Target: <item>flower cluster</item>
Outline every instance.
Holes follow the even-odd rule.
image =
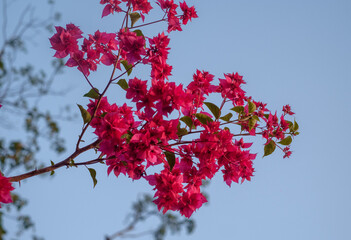
[[[73,24],[67,24],[66,28],[60,27],[56,27],[57,33],[52,36],[50,40],[53,49],[56,50],[54,57],[63,58],[69,55],[70,57],[66,63],[67,67],[77,67],[87,78],[91,71],[96,71],[98,64],[110,65],[115,64],[120,68],[120,64],[124,59],[131,65],[142,60],[146,64],[151,64],[152,68],[152,76],[156,78],[168,78],[171,73],[172,67],[166,63],[169,47],[168,49],[169,38],[162,33],[153,38],[149,38],[149,47],[146,46],[145,36],[140,31],[130,31],[128,27],[120,29],[119,34],[96,31],[95,34],[83,39],[83,42],[80,47],[77,40],[83,38],[81,29]],[[194,6],[190,7],[184,2],[176,5],[172,0],[158,0],[157,3],[165,13],[166,18],[161,20],[168,22],[168,32],[177,30],[182,31],[181,24],[186,25],[190,19],[198,18]],[[148,0],[101,0],[99,3],[105,5],[102,16],[103,17],[115,12],[126,12],[133,11],[134,21],[137,21],[140,17],[145,20],[144,14],[148,14],[152,8]],[[121,6],[122,1],[126,3],[127,10],[123,10]],[[176,12],[179,6],[182,14]]]
[[[257,156],[249,151],[252,144],[244,142],[243,138],[236,139],[236,136],[244,136],[245,134],[233,134],[227,126],[240,125],[242,131],[252,135],[261,134],[270,145],[278,145],[277,141],[283,145],[289,145],[285,137],[286,134],[291,134],[290,125],[284,118],[286,114],[282,114],[279,121],[276,113],[272,115],[264,103],[254,101],[242,90],[241,85],[245,83],[239,73],[225,74],[225,79],[220,79],[217,85],[213,83],[214,76],[208,72],[197,70],[193,77],[193,81],[185,88],[180,84],[166,80],[162,78],[158,79],[153,78],[149,88],[146,80],[141,80],[136,77],[129,80],[126,90],[126,98],[131,100],[135,105],[135,109],[125,106],[119,107],[114,104],[110,105],[105,97],[101,99],[99,107],[95,108],[98,100],[92,100],[88,107],[88,112],[92,115],[96,112],[90,125],[95,129],[95,133],[101,142],[99,150],[107,159],[108,173],[114,172],[117,177],[122,173],[135,180],[144,177],[155,190],[155,201],[160,211],[166,212],[170,210],[177,211],[188,218],[207,201],[201,192],[201,188],[203,181],[212,179],[217,172],[221,171],[227,185],[251,180],[254,172],[253,161]],[[204,102],[210,93],[222,95],[223,100],[221,108],[212,103]],[[164,168],[160,173],[148,174],[148,167],[159,165]],[[221,114],[227,101],[232,105],[231,112],[225,115]],[[286,158],[290,156],[289,147],[283,149]],[[173,112],[177,112],[178,118],[168,120],[169,116],[174,115]],[[199,135],[189,140],[182,140],[192,134]],[[266,156],[274,151],[265,147]],[[233,113],[237,114],[237,118],[232,121]]]
[[[113,65],[113,73],[101,95],[95,87],[89,96],[93,98],[85,109],[81,109],[85,124],[82,135],[89,126],[93,128],[98,140],[97,150],[101,152],[99,159],[104,159],[108,174],[113,172],[117,178],[121,173],[134,180],[145,179],[155,190],[155,203],[161,212],[176,211],[188,218],[207,201],[201,190],[204,181],[212,179],[218,172],[222,172],[224,181],[229,187],[234,182],[250,181],[254,173],[253,162],[257,154],[250,152],[251,143],[244,142],[243,137],[247,135],[255,136],[260,135],[265,139],[264,156],[271,154],[278,147],[284,152],[284,158],[291,156],[290,145],[293,137],[298,135],[298,124],[285,119],[294,114],[289,105],[283,106],[283,113],[280,117],[266,108],[267,104],[254,100],[241,88],[245,83],[242,76],[237,73],[226,74],[215,84],[213,75],[206,71],[196,70],[192,80],[186,87],[169,80],[173,68],[167,62],[170,49],[169,45],[170,39],[166,33],[162,32],[153,37],[145,37],[140,29],[133,31],[135,22],[140,18],[145,21],[144,14],[148,14],[152,8],[148,0],[100,0],[104,7],[102,17],[117,12],[126,14],[121,29],[116,33],[107,33],[98,31],[83,40],[82,46],[78,46],[78,39],[83,38],[81,30],[73,24],[67,24],[66,28],[56,27],[57,32],[50,40],[57,58],[69,57],[66,65],[70,67],[76,66],[84,75],[89,84],[94,87],[88,78],[90,71],[97,71],[97,64]],[[165,14],[161,20],[168,23],[167,32],[182,31],[182,26],[198,16],[195,9],[184,2],[177,4],[172,0],[157,0],[157,4]],[[111,83],[116,81],[126,92],[126,97],[134,106],[110,104],[104,95]],[[126,80],[120,77],[129,74],[138,63],[150,65],[150,81],[134,77]],[[12,189],[11,184],[3,176],[0,180],[0,202],[11,202],[9,193]],[[205,100],[212,94],[216,94],[221,101],[220,106]],[[160,171],[149,171],[151,166],[159,166]],[[114,78],[114,74],[117,69],[121,71],[119,77]]]
[[[134,77],[120,85],[126,90],[126,96],[135,106],[110,104],[103,94],[89,102],[87,112],[93,117],[89,123],[100,142],[98,149],[106,160],[108,175],[112,172],[118,177],[121,173],[135,180],[145,178],[156,192],[154,201],[163,213],[169,210],[178,211],[187,218],[207,201],[201,192],[202,181],[212,179],[217,172],[222,172],[225,183],[230,186],[234,182],[238,183],[250,180],[254,173],[253,160],[257,157],[249,149],[253,143],[246,143],[240,136],[261,134],[266,140],[265,155],[271,154],[277,146],[281,148],[285,157],[289,157],[291,153],[289,146],[291,142],[285,134],[295,135],[296,130],[294,124],[285,120],[286,116],[293,114],[288,104],[283,109],[284,114],[278,120],[277,113],[273,114],[266,108],[266,104],[252,100],[241,87],[246,83],[238,73],[227,74],[215,84],[213,75],[206,71],[196,70],[192,81],[185,87],[169,80],[173,68],[167,62],[170,49],[170,37],[163,32],[153,37],[145,37],[140,29],[131,30],[139,17],[145,22],[144,14],[148,14],[152,8],[148,0],[101,0],[101,4],[105,5],[102,15],[104,17],[112,13],[124,12],[130,17],[131,27],[126,23],[117,34],[97,32],[84,41],[80,49],[77,44],[77,39],[82,37],[79,28],[70,25],[67,29],[58,28],[58,32],[50,40],[57,44],[52,46],[57,52],[57,57],[71,55],[66,65],[75,66],[88,77],[89,71],[95,71],[99,62],[108,65],[114,64],[114,68],[120,69],[121,62],[128,73],[139,63],[151,65],[150,82]],[[184,2],[177,4],[172,0],[157,0],[157,4],[165,14],[161,21],[168,22],[167,32],[182,31],[182,26],[198,16],[195,9]],[[205,101],[210,94],[217,94],[222,97],[221,107]],[[162,171],[150,174],[148,168],[161,165]],[[234,135],[228,126],[239,126],[242,132]],[[284,149],[278,145],[287,145]],[[59,38],[64,33],[65,39]],[[124,3],[127,10],[123,10]],[[178,13],[179,7],[182,14]],[[109,82],[116,80],[111,78]]]

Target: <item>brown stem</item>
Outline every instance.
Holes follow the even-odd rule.
[[[68,157],[62,161],[58,163],[51,166],[46,167],[41,169],[34,170],[30,172],[15,176],[9,178],[10,182],[20,182],[20,181],[34,176],[39,175],[44,173],[53,171],[59,168],[64,166],[68,166],[70,161],[77,157],[78,156],[82,153],[95,147],[100,143],[100,140],[98,140],[84,147],[77,150]]]

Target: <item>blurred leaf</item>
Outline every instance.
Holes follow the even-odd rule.
[[[0,70],[5,70],[4,65],[1,59],[0,60]]]

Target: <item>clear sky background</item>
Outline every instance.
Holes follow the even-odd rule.
[[[188,1],[196,6],[199,17],[185,27],[183,32],[172,32],[170,62],[174,68],[172,80],[187,85],[196,69],[206,70],[221,79],[224,73],[238,72],[248,82],[244,88],[253,98],[268,103],[269,109],[281,111],[283,105],[290,104],[300,126],[300,135],[294,139],[292,147],[293,155],[288,159],[283,159],[283,154],[279,151],[268,157],[262,159],[263,151],[262,140],[254,144],[253,151],[259,153],[255,163],[256,172],[251,182],[235,184],[230,188],[223,182],[221,174],[214,178],[207,190],[210,196],[208,204],[192,215],[197,224],[195,233],[191,235],[178,235],[166,239],[203,239],[290,240],[303,239],[310,240],[351,239],[350,226],[351,222],[350,133],[348,122],[351,117],[351,104],[349,100],[351,85],[351,2],[347,0],[298,0],[294,1],[276,0],[227,0],[215,1]],[[152,188],[144,180],[133,182],[124,177],[117,178],[113,175],[108,177],[104,165],[97,168],[98,182],[94,190],[88,171],[84,168],[57,170],[54,179],[35,177],[16,187],[16,191],[31,202],[25,211],[31,215],[36,224],[37,233],[49,240],[75,239],[102,240],[104,235],[113,233],[124,226],[124,221],[132,203],[141,192],[152,193]],[[59,0],[54,9],[62,13],[61,26],[71,22],[79,26],[86,35],[97,31],[114,31],[120,24],[118,16],[100,19],[103,7],[97,0]],[[48,98],[42,108],[54,109],[69,103],[74,110],[76,103],[85,105],[88,99],[80,97],[90,89],[81,74],[76,69],[66,69],[65,74],[57,78],[55,88],[60,89],[70,89],[65,96]],[[33,50],[35,54],[21,61],[29,61],[45,68],[54,53],[49,44],[49,34],[41,33],[33,39]],[[81,126],[81,118],[73,122],[62,122],[62,130],[67,142],[67,154],[60,157],[41,152],[42,159],[49,165],[50,161],[58,162],[73,151]],[[93,81],[98,87],[103,85],[111,71],[103,68],[101,72],[92,75]],[[124,93],[117,86],[108,93],[110,102],[123,103]],[[47,11],[45,4],[37,4],[36,13],[46,15]],[[145,33],[153,33],[167,24],[160,24],[145,29]],[[142,79],[148,79],[147,71],[141,70],[133,71]],[[18,17],[19,11],[17,7],[11,7],[9,16]],[[18,7],[25,6],[18,0]],[[86,140],[93,140],[92,134]]]

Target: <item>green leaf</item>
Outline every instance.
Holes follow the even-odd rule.
[[[141,36],[145,38],[145,37],[141,30],[137,29],[137,30],[132,31],[135,32],[137,36]]]
[[[241,113],[243,113],[245,108],[242,106],[236,106],[230,109],[230,110],[234,111],[240,114]]]
[[[251,130],[255,127],[257,120],[253,118],[250,118],[248,122],[249,131],[250,130]]]
[[[121,62],[127,72],[128,76],[130,75],[132,71],[133,65],[128,63],[127,60],[122,60]]]
[[[214,122],[213,121],[210,117],[206,115],[201,113],[197,113],[195,116],[202,124],[207,125],[209,121],[210,122]]]
[[[291,121],[285,120],[289,125],[289,128],[292,133],[293,131],[293,123]]]
[[[74,161],[71,157],[71,159],[69,159],[69,166],[74,167],[72,166],[79,167],[77,166],[76,166]]]
[[[124,79],[120,79],[117,83],[122,89],[127,90],[129,87],[127,81]]]
[[[132,137],[132,135],[129,131],[128,133],[122,135],[121,138],[124,139],[125,138],[127,143],[129,144],[130,141]]]
[[[133,27],[135,23],[139,20],[141,16],[140,15],[138,12],[133,12],[129,14],[131,21],[131,27]]]
[[[191,117],[187,116],[183,116],[183,117],[179,119],[186,124],[191,130],[193,126],[193,121]]]
[[[278,143],[282,145],[290,145],[292,141],[292,140],[291,136],[289,136],[285,138],[279,142]]]
[[[51,165],[52,166],[54,166],[55,165],[53,161],[51,160],[50,159]],[[53,169],[50,174],[50,176],[54,174],[55,172]]]
[[[95,187],[97,183],[96,175],[96,171],[92,168],[88,168],[88,169],[90,173],[90,175],[93,181],[94,186],[92,187]]]
[[[293,130],[296,131],[300,128],[299,127],[298,123],[294,120],[294,123]]]
[[[224,116],[219,118],[222,120],[226,121],[230,121],[230,120],[233,115],[232,113],[229,113]]]
[[[231,131],[230,130],[228,127],[224,127],[224,131],[225,130]]]
[[[217,119],[220,117],[220,111],[219,107],[212,103],[208,102],[204,102],[204,103],[209,109],[212,113],[216,120]]]
[[[188,132],[186,128],[178,128],[177,134],[179,138],[180,137],[188,134]]]
[[[267,156],[273,153],[276,147],[275,143],[272,139],[266,146],[265,144],[264,151],[264,156],[262,157]]]
[[[82,105],[77,104],[80,110],[82,118],[83,118],[84,124],[85,124],[89,122],[90,122],[91,118],[91,116],[89,112],[81,106]]]
[[[258,116],[257,115],[254,115],[251,117],[257,121],[260,121]]]
[[[171,172],[175,164],[175,156],[174,152],[165,151],[164,153],[166,157],[167,161],[168,162],[170,167],[170,170]]]
[[[256,109],[256,105],[252,102],[249,101],[248,103],[248,107],[249,113],[251,113],[255,111]]]
[[[87,97],[94,99],[98,99],[100,97],[99,92],[100,91],[96,88],[95,88],[93,89],[92,89],[87,93],[84,95],[82,96]]]

